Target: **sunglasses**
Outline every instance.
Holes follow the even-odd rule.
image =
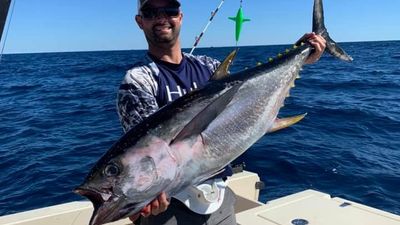
[[[161,15],[165,15],[168,17],[177,17],[180,13],[180,12],[179,8],[175,7],[162,7],[160,8],[146,8],[141,10],[141,16],[145,19],[153,19],[158,17]]]

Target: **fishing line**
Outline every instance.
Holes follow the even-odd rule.
[[[240,0],[240,8],[242,8],[243,2],[243,0]],[[236,44],[235,46],[237,50],[238,48],[238,40],[235,42]]]
[[[224,2],[224,0],[222,0],[218,7],[216,8],[217,9],[211,12],[211,16],[208,22],[203,30],[200,34],[201,35],[197,36],[194,44],[190,52],[191,55],[199,43],[201,39],[211,23],[217,13],[220,9]]]
[[[12,4],[12,6],[9,19],[8,21],[6,30],[4,36],[3,43],[0,54],[0,62],[1,62],[5,46],[8,34],[8,33],[10,26],[14,10],[15,6],[15,4],[16,0],[14,0]]]

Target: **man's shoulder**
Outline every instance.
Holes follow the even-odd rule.
[[[155,63],[145,56],[142,60],[135,63],[132,68],[131,68],[127,71],[123,80],[120,88],[125,89],[122,87],[127,87],[127,84],[130,88],[133,85],[137,87],[145,88],[148,90],[153,90],[153,93],[157,88],[157,83],[155,79],[155,76],[160,72],[155,64]]]
[[[216,59],[206,55],[195,55],[187,53],[183,53],[186,58],[199,61],[203,63],[218,63],[220,62]]]
[[[194,55],[187,53],[183,53],[184,55],[187,59],[200,62],[201,64],[208,67],[211,71],[215,71],[218,66],[220,65],[220,61],[214,58],[210,57],[206,55]]]
[[[155,75],[160,72],[159,71],[158,68],[154,62],[146,55],[141,59],[143,60],[138,61],[134,64],[132,68],[131,68],[127,71],[127,75],[136,76],[151,75]]]

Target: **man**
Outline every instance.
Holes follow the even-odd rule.
[[[194,56],[182,52],[179,37],[183,16],[180,10],[180,3],[176,0],[138,0],[138,14],[135,18],[137,24],[143,31],[148,44],[148,52],[142,63],[138,64],[128,71],[119,89],[117,105],[119,116],[125,132],[132,128],[161,107],[171,102],[192,90],[203,87],[208,81],[219,65],[220,61],[204,56]],[[234,207],[235,197],[233,193],[226,185],[224,181],[227,176],[231,175],[228,168],[225,173],[217,176],[196,187],[189,188],[169,201],[164,193],[142,210],[140,224],[222,224],[236,224],[234,213]],[[304,35],[302,39],[307,40],[315,47],[315,52],[307,59],[307,63],[313,63],[319,59],[325,48],[325,40],[320,36],[312,33]],[[132,221],[136,220],[140,215],[131,216]]]

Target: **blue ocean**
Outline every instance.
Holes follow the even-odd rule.
[[[318,63],[305,66],[301,75],[280,113],[280,117],[309,113],[304,120],[292,127],[263,137],[235,162],[246,164],[246,170],[257,172],[267,187],[261,191],[260,200],[264,202],[307,189],[313,189],[400,215],[400,41],[341,43],[342,47],[355,59],[351,64],[339,61],[325,54]],[[126,70],[143,57],[145,51],[130,51],[24,54],[4,55],[0,65],[0,215],[4,215],[84,199],[72,192],[73,188],[81,183],[91,167],[99,158],[123,134],[115,108],[117,90]],[[263,62],[290,47],[289,46],[258,46],[241,48],[230,72],[236,72]],[[196,54],[206,54],[221,60],[229,53],[232,47],[196,49]]]

